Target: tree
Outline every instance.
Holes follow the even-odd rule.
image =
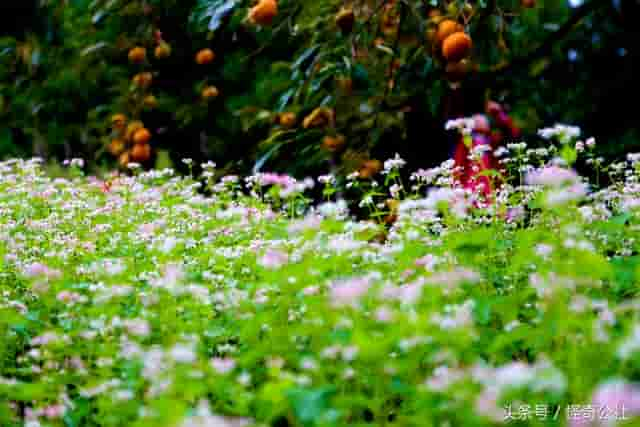
[[[85,156],[97,163],[138,160],[152,166],[158,153],[169,152],[177,165],[181,157],[214,158],[229,170],[276,169],[299,175],[331,170],[343,173],[358,169],[369,159],[387,157],[400,150],[416,168],[436,163],[451,155],[451,143],[443,125],[447,119],[480,112],[489,98],[509,105],[519,125],[529,130],[555,119],[590,123],[598,136],[621,134],[610,125],[614,114],[624,121],[625,108],[609,108],[604,114],[592,105],[607,103],[618,84],[628,93],[638,89],[632,74],[639,54],[630,36],[638,11],[637,2],[592,0],[575,7],[564,1],[455,1],[363,0],[348,2],[325,0],[310,2],[262,0],[254,4],[240,0],[174,0],[96,1],[78,0],[71,2],[46,2],[36,15],[44,18],[46,31],[34,24],[34,32],[14,31],[13,37],[3,39],[0,91],[3,101],[0,119],[10,132],[0,136],[6,154],[15,154],[8,141],[26,134],[37,154]],[[129,126],[142,126],[150,132],[148,150],[133,142]],[[123,127],[113,126],[112,117],[117,114],[125,116]],[[614,71],[599,61],[600,57],[617,64]],[[622,126],[632,137],[638,126],[626,125]]]

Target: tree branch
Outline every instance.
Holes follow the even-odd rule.
[[[572,16],[566,22],[550,35],[536,48],[527,54],[516,58],[509,62],[499,64],[490,71],[480,74],[478,78],[484,81],[493,79],[515,68],[526,66],[543,56],[551,54],[556,43],[570,34],[573,29],[588,15],[607,3],[607,0],[593,0],[576,8]]]

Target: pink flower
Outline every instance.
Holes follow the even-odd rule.
[[[334,306],[355,305],[361,297],[365,295],[371,285],[367,278],[356,278],[332,284],[330,288],[330,297]]]
[[[264,255],[259,259],[258,263],[262,266],[269,269],[277,269],[285,265],[288,261],[288,255],[284,252],[279,250],[273,249],[267,249]]]
[[[597,416],[589,418],[575,416],[570,418],[570,426],[575,427],[598,426],[606,426],[615,425],[617,421],[622,421],[631,417],[640,415],[640,386],[628,383],[622,380],[614,380],[598,386],[592,397],[592,405]]]
[[[211,365],[214,370],[218,373],[223,375],[231,372],[235,368],[236,364],[235,360],[228,358],[213,358],[211,361]]]
[[[568,184],[576,184],[579,180],[578,175],[572,170],[555,166],[548,166],[529,173],[526,178],[527,185],[537,185],[553,187],[559,187]]]
[[[65,410],[64,406],[59,404],[60,405],[51,405],[44,408],[43,412],[44,416],[48,419],[54,419],[59,418],[63,416],[65,412]]]
[[[24,269],[24,273],[26,276],[31,278],[43,276],[49,278],[57,278],[61,276],[60,272],[56,270],[48,268],[47,266],[41,263],[37,262],[29,265]]]

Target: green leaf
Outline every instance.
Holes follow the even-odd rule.
[[[232,13],[239,2],[238,0],[199,0],[190,18],[190,22],[196,26],[201,25],[206,22],[206,26],[209,31],[214,31],[219,28],[224,18]]]
[[[294,411],[295,416],[303,425],[308,426],[314,425],[317,420],[329,409],[329,402],[330,398],[335,392],[335,387],[331,386],[327,386],[315,390],[311,390],[296,388],[288,391],[288,396]]]
[[[307,61],[309,59],[319,50],[320,46],[321,45],[314,45],[307,49],[292,63],[291,68],[293,70],[295,70],[301,67],[303,63]]]

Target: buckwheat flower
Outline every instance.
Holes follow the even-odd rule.
[[[343,372],[342,377],[347,380],[351,379],[355,377],[356,371],[351,367],[347,367]]]
[[[582,141],[577,141],[575,145],[575,150],[580,153],[581,151],[582,153],[585,149],[585,143]]]
[[[356,358],[359,351],[357,347],[355,346],[349,346],[343,348],[341,354],[342,352],[342,357],[344,361],[349,362],[353,361]]]
[[[259,260],[258,264],[265,268],[270,269],[277,269],[288,263],[289,258],[288,254],[280,250],[269,248]]]
[[[518,222],[524,219],[526,212],[523,206],[514,206],[516,207],[511,207],[507,209],[506,220],[509,223],[513,223]]]
[[[150,334],[151,330],[149,324],[146,320],[142,319],[128,319],[123,321],[123,325],[129,334],[139,337],[146,337]]]
[[[237,378],[238,383],[246,387],[250,385],[252,379],[250,373],[246,372],[242,372]]]
[[[522,362],[512,362],[503,366],[502,366],[495,370],[495,382],[500,389],[509,388],[516,388],[525,386],[535,379],[535,370],[529,365]]]
[[[596,143],[596,142],[595,138],[591,137],[585,141],[585,143],[588,148],[592,148],[595,147]]]
[[[333,360],[337,358],[341,351],[341,347],[339,346],[331,346],[323,349],[320,354],[322,358],[327,359]]]
[[[393,170],[396,170],[400,169],[406,165],[406,161],[400,157],[398,153],[396,153],[394,157],[394,158],[386,160],[384,163],[384,168],[383,173],[388,173]]]
[[[394,319],[395,316],[394,313],[389,307],[384,306],[379,308],[378,308],[375,313],[374,317],[378,322],[383,323],[391,323]]]
[[[310,370],[312,371],[317,369],[318,365],[316,361],[311,358],[306,357],[308,358],[303,358],[300,364],[300,368],[304,370]]]
[[[640,153],[628,153],[627,155],[627,159],[630,163],[634,164],[639,162],[640,160]]]
[[[231,372],[235,368],[236,364],[235,360],[231,358],[213,358],[211,361],[211,365],[214,370],[221,375],[225,375]]]
[[[640,416],[640,386],[635,384],[629,383],[622,379],[613,379],[597,387],[592,397],[591,402],[592,407],[598,411],[598,417],[592,420],[585,417],[571,417],[570,422],[570,427],[605,426],[613,426],[632,417]]]
[[[550,128],[543,128],[538,131],[538,135],[545,139],[558,138],[563,144],[567,143],[571,140],[578,138],[581,134],[581,131],[579,127],[566,125],[562,124],[557,124]]]
[[[326,185],[330,185],[335,184],[336,180],[335,176],[330,174],[326,175],[323,175],[318,177],[318,182],[319,182]]]
[[[442,392],[447,390],[451,386],[464,378],[464,373],[459,370],[455,370],[443,365],[436,368],[431,377],[427,379],[425,385],[429,390],[437,392]]]
[[[340,282],[333,283],[330,287],[330,298],[334,306],[340,306],[355,305],[368,291],[371,284],[367,278],[353,278],[355,279],[350,279]]]
[[[69,166],[79,168],[83,168],[85,163],[84,164],[84,160],[80,158],[74,158],[69,162]]]
[[[501,146],[494,150],[493,155],[496,157],[500,157],[504,156],[509,153],[509,151],[506,147],[502,146]]]
[[[559,187],[564,185],[577,183],[579,179],[578,175],[572,170],[555,166],[548,166],[541,169],[536,170],[527,174],[526,179],[526,183],[530,185],[539,185],[551,187]]]
[[[169,354],[174,361],[180,363],[193,363],[197,360],[197,356],[192,344],[177,344],[170,350]]]
[[[477,396],[475,403],[475,409],[477,413],[490,419],[497,423],[502,423],[505,421],[507,414],[505,408],[498,403],[499,396],[498,391],[491,387],[487,387]]]
[[[57,270],[51,269],[45,265],[41,263],[36,262],[28,265],[24,270],[24,275],[30,278],[39,277],[44,277],[53,279],[61,277],[61,273]]]
[[[537,255],[544,258],[544,257],[548,257],[553,251],[553,246],[546,244],[542,243],[535,246],[534,250],[536,254]]]
[[[450,120],[445,123],[445,130],[457,130],[464,135],[470,135],[475,127],[475,120],[472,118],[461,118],[457,119]]]
[[[318,294],[320,290],[319,286],[315,285],[314,285],[306,287],[302,290],[302,294],[306,296],[318,295],[316,294]]]
[[[47,345],[52,342],[59,341],[60,337],[54,332],[46,332],[42,334],[31,339],[30,344],[33,346]]]
[[[586,184],[581,183],[577,183],[566,188],[553,190],[546,195],[545,202],[550,206],[556,206],[583,199],[588,193]]]

